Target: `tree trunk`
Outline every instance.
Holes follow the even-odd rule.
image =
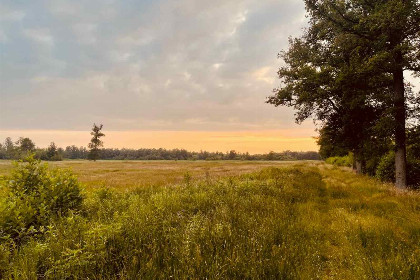
[[[354,156],[352,164],[352,168],[353,172],[356,172],[357,173],[356,159]]]
[[[364,161],[361,149],[355,149],[353,153],[353,167],[352,165],[353,171],[357,174],[363,174],[364,168]]]
[[[355,162],[356,170],[356,174],[362,174],[363,172],[363,165],[361,160],[356,159]]]
[[[394,107],[395,129],[395,179],[396,177],[395,186],[398,188],[403,189],[407,187],[406,168],[406,137],[405,124],[406,112],[405,105],[404,82],[402,62],[403,59],[401,51],[397,51],[395,55],[395,59],[396,67],[393,74],[394,98]]]

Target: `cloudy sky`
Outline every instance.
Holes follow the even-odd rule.
[[[89,138],[88,132],[94,122],[101,123],[112,138],[108,138],[108,146],[123,147],[163,146],[172,147],[176,144],[185,148],[206,149],[205,145],[197,147],[197,141],[210,142],[214,137],[227,141],[216,141],[218,146],[209,150],[224,150],[238,144],[238,150],[249,149],[253,152],[289,149],[316,150],[311,137],[315,135],[314,126],[310,120],[299,126],[294,123],[293,110],[286,108],[275,108],[263,102],[277,84],[276,71],[281,63],[276,54],[286,48],[288,36],[298,36],[306,23],[303,1],[299,0],[127,0],[121,1],[113,0],[31,1],[1,0],[0,5],[0,84],[1,88],[0,111],[0,137],[32,136],[39,146],[47,145],[51,140],[63,145],[72,143],[85,145]],[[244,141],[254,146],[241,146]],[[178,136],[180,142],[173,141]],[[305,144],[295,146],[300,141]]]

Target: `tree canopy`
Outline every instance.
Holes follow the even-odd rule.
[[[420,6],[417,0],[346,0],[305,0],[309,20],[309,26],[301,37],[290,39],[289,49],[279,54],[286,64],[277,71],[283,85],[274,90],[274,94],[268,98],[267,102],[276,106],[289,106],[296,109],[296,121],[299,123],[311,117],[320,122],[324,144],[328,138],[332,142],[340,143],[341,147],[355,153],[355,158],[363,161],[366,148],[378,141],[378,135],[386,139],[392,136],[395,149],[396,174],[396,186],[406,187],[406,133],[407,103],[411,100],[418,98],[410,89],[409,85],[404,83],[404,70],[410,70],[419,74]]]

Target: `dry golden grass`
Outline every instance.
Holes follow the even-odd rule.
[[[289,166],[303,163],[300,161],[200,161],[113,161],[109,160],[105,161],[96,161],[78,160],[73,161],[49,162],[50,167],[68,168],[72,170],[78,177],[81,182],[88,188],[93,188],[105,186],[121,190],[127,190],[138,187],[147,186],[158,186],[182,182],[187,172],[193,180],[205,178],[206,176],[214,178],[237,175],[257,171],[267,167]],[[4,160],[0,160],[0,176],[8,174],[13,167],[12,161]],[[316,160],[312,163],[318,163]]]

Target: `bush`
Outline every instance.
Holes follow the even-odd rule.
[[[353,159],[352,155],[350,153],[349,155],[341,157],[330,157],[326,159],[326,163],[338,166],[343,166],[352,167]]]
[[[395,181],[395,153],[396,152],[392,151],[382,157],[376,169],[376,177],[382,181],[393,182]],[[407,184],[415,188],[420,188],[420,160],[417,159],[409,155],[407,158]]]
[[[376,169],[376,177],[383,181],[393,182],[395,179],[395,153],[393,152],[389,152],[389,153],[383,156],[380,161]]]
[[[8,191],[7,197],[2,204],[0,223],[0,234],[3,238],[10,238],[20,244],[24,238],[42,233],[54,217],[67,215],[71,211],[79,210],[82,204],[82,199],[81,189],[76,177],[70,171],[57,169],[49,170],[47,164],[43,164],[32,156],[15,163],[15,167],[7,181]]]

